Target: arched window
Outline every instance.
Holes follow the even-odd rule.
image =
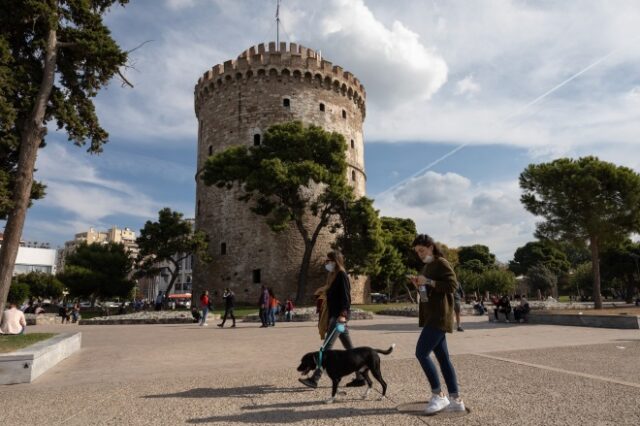
[[[226,243],[222,242],[220,248],[221,255],[226,255],[227,253],[227,247]]]
[[[354,181],[356,181],[356,172],[354,171],[352,171],[351,176],[352,181],[356,182]]]
[[[211,156],[213,152],[213,149],[212,145],[209,145],[208,150],[208,155]]]
[[[288,98],[283,98],[283,107],[289,108],[290,106],[290,99]]]
[[[325,105],[324,103],[320,103],[319,106],[319,110],[322,112],[326,111],[325,110]]]
[[[259,146],[261,143],[261,135],[259,134],[254,134],[253,139],[254,146]]]
[[[345,119],[347,118],[347,115],[346,110],[342,110],[342,118]]]
[[[252,272],[252,280],[254,284],[260,284],[261,282],[261,270],[259,269],[254,269]]]
[[[355,144],[353,139],[351,139],[350,142],[351,148],[353,149],[355,148]]]

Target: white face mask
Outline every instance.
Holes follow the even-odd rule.
[[[329,272],[333,272],[335,268],[335,263],[333,262],[329,262],[324,265],[326,270]]]
[[[422,261],[425,263],[430,263],[434,260],[434,256],[430,255],[428,255],[424,257],[423,256]]]

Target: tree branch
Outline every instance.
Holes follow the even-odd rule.
[[[121,79],[123,83],[122,86],[127,85],[131,87],[132,88],[134,87],[132,83],[130,83],[122,73],[119,69],[117,72],[117,73]]]

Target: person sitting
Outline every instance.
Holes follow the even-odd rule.
[[[195,307],[194,306],[191,310],[192,318],[193,316],[193,323],[199,323],[202,317],[200,311]]]
[[[484,305],[484,301],[482,300],[478,301],[477,299],[475,300],[474,301],[473,308],[475,313],[476,312],[479,315],[484,315],[487,311],[486,307]]]
[[[26,320],[23,312],[17,309],[17,304],[14,302],[10,302],[9,308],[4,311],[0,324],[0,334],[15,335],[24,334],[26,329]]]
[[[527,317],[530,310],[530,306],[527,299],[525,295],[517,296],[516,295],[516,299],[519,299],[519,305],[514,308],[514,317],[517,322],[526,322],[528,317]]]
[[[506,320],[506,322],[509,322],[509,318],[511,311],[511,306],[509,298],[506,294],[500,299],[499,299],[495,305],[494,313],[496,321],[500,320],[499,319],[499,313],[504,313]]]

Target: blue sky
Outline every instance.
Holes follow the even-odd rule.
[[[527,164],[567,156],[593,155],[640,170],[640,43],[640,4],[634,1],[537,2],[500,0],[488,1],[282,0],[283,41],[297,42],[322,51],[323,57],[355,73],[366,87],[365,157],[368,195],[374,197],[381,214],[414,218],[419,229],[452,246],[479,243],[488,245],[503,261],[509,260],[517,247],[531,240],[536,220],[520,206],[517,177]],[[127,88],[114,81],[96,100],[99,117],[111,136],[103,154],[94,157],[67,142],[64,134],[51,132],[37,162],[37,176],[48,184],[48,196],[30,209],[23,239],[61,243],[89,227],[107,228],[113,225],[138,229],[165,205],[194,216],[196,124],[193,108],[193,88],[199,76],[213,65],[235,57],[249,46],[275,39],[275,0],[134,0],[126,8],[114,7],[105,19],[123,48],[130,49],[152,39],[130,56],[132,68],[125,71],[135,87]],[[415,173],[463,143],[466,147],[423,173]],[[528,108],[527,104],[565,81],[562,86]]]

